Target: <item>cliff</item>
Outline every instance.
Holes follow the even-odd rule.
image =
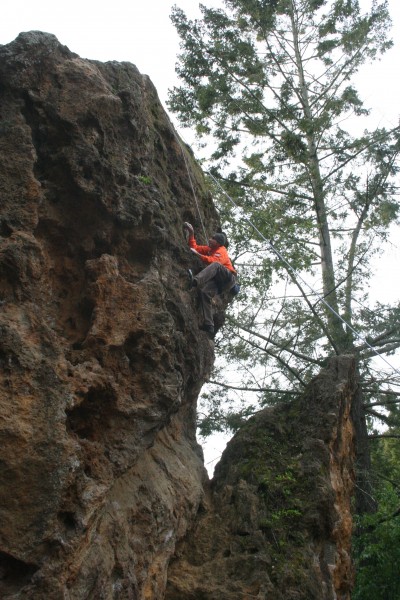
[[[352,427],[347,414],[356,385],[351,359],[336,360],[297,404],[258,414],[228,446],[212,484],[208,482],[195,432],[196,400],[202,385],[208,379],[214,356],[213,344],[199,328],[199,312],[195,295],[188,290],[186,269],[193,264],[181,226],[186,220],[201,228],[198,210],[211,232],[219,220],[201,173],[187,149],[180,143],[149,79],[128,63],[103,63],[81,59],[49,34],[30,31],[0,49],[0,366],[0,597],[9,600],[38,600],[219,598],[285,598],[347,598],[352,569],[348,558],[352,477]],[[309,595],[295,595],[300,570],[302,585]]]
[[[198,330],[197,307],[186,286],[190,258],[181,223],[185,220],[197,224],[198,218],[185,162],[190,163],[191,177],[202,207],[204,221],[213,226],[217,217],[199,170],[183,151],[160,104],[153,84],[132,65],[82,60],[50,35],[33,31],[0,48],[1,148],[0,282],[1,438],[0,526],[1,598],[162,598],[169,556],[198,508],[205,473],[201,451],[195,439],[195,402],[213,362],[213,344]]]

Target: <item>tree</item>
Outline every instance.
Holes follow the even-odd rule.
[[[183,84],[171,91],[169,105],[184,126],[194,128],[198,136],[206,140],[212,182],[224,222],[229,224],[245,294],[230,319],[221,346],[227,359],[240,360],[243,380],[239,387],[256,389],[261,403],[277,401],[285,393],[299,391],[331,353],[351,353],[356,356],[363,386],[368,386],[368,402],[361,392],[355,407],[360,459],[359,509],[373,509],[368,481],[363,475],[369,467],[365,403],[386,402],[387,395],[400,380],[393,370],[380,368],[379,377],[372,359],[376,349],[383,356],[393,354],[400,345],[400,305],[368,307],[369,261],[387,239],[390,225],[397,221],[399,209],[394,182],[397,173],[400,144],[399,127],[357,133],[354,116],[364,124],[368,113],[351,81],[363,63],[376,59],[392,45],[386,36],[390,22],[386,2],[373,4],[369,13],[362,14],[357,0],[225,0],[223,10],[201,6],[202,18],[191,22],[177,6],[171,16],[182,41],[177,71]],[[249,229],[248,222],[240,218],[243,213],[254,223],[262,238]],[[281,252],[274,253],[265,241],[270,239]],[[236,208],[221,191],[222,187],[237,204]]]

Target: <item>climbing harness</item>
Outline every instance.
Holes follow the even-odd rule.
[[[241,287],[242,286],[238,283],[235,283],[233,287],[230,290],[230,294],[233,296],[237,296],[239,294]]]

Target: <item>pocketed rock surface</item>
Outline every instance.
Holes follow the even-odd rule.
[[[103,63],[79,58],[50,34],[30,31],[0,49],[0,195],[0,457],[0,598],[55,599],[163,598],[168,558],[197,510],[205,474],[201,450],[195,439],[195,403],[213,362],[213,343],[198,329],[199,313],[195,298],[188,290],[186,268],[195,266],[181,226],[185,220],[200,225],[191,185],[192,180],[205,223],[213,228],[218,218],[200,172],[187,149],[181,145],[148,77],[128,63]]]

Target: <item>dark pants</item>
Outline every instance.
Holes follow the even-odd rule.
[[[210,327],[214,326],[211,300],[214,296],[232,288],[236,281],[233,273],[228,269],[219,263],[215,262],[210,264],[198,274],[197,274],[195,278],[202,307],[204,319],[204,324]]]

